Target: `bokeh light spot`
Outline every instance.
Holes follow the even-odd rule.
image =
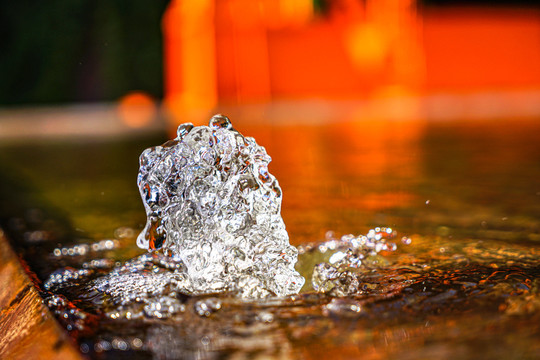
[[[135,91],[125,95],[119,100],[118,109],[118,114],[122,122],[128,126],[134,128],[139,128],[147,125],[155,118],[157,110],[154,99],[149,95],[143,92]]]
[[[378,69],[383,66],[385,60],[389,50],[387,42],[382,31],[376,27],[370,24],[360,24],[351,28],[346,34],[346,45],[349,53],[355,65],[362,69]]]

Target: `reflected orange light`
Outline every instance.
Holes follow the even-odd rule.
[[[118,110],[118,114],[123,123],[132,128],[139,128],[149,124],[155,117],[157,111],[155,102],[148,94],[141,92],[131,92],[122,97],[119,102],[117,110]]]

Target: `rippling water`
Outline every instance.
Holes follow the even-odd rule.
[[[283,214],[292,241],[301,251],[297,268],[307,280],[299,296],[248,302],[225,295],[190,296],[159,286],[143,295],[135,289],[118,293],[97,291],[99,279],[121,269],[132,275],[169,278],[175,264],[157,255],[145,255],[134,243],[145,217],[135,184],[138,154],[143,148],[162,141],[152,138],[123,143],[45,144],[4,146],[0,159],[3,169],[12,169],[2,175],[2,226],[35,274],[46,303],[85,354],[93,358],[213,359],[218,358],[469,358],[540,358],[540,145],[540,123],[507,123],[384,123],[370,126],[354,122],[328,126],[255,128],[242,131],[259,139],[273,158],[271,169],[281,183],[284,194]],[[346,233],[367,234],[370,228],[391,226],[395,251],[382,250],[376,254],[367,253],[360,266],[342,266],[325,285],[312,276],[317,264],[334,263],[347,248],[330,245]],[[324,235],[329,228],[337,233]]]
[[[395,252],[382,252],[366,259],[365,265],[341,273],[333,287],[324,293],[313,291],[313,265],[329,259],[339,250],[317,245],[306,251],[303,246],[298,267],[309,283],[299,295],[252,302],[221,294],[192,297],[178,293],[168,287],[167,279],[173,268],[164,256],[142,256],[128,270],[129,277],[147,276],[153,281],[139,290],[131,288],[126,278],[107,277],[108,284],[121,290],[111,296],[97,290],[94,279],[109,275],[118,263],[110,260],[135,240],[133,229],[121,229],[129,237],[102,242],[100,247],[83,244],[75,247],[56,249],[52,262],[62,267],[44,284],[49,291],[45,301],[61,322],[79,342],[81,351],[97,357],[102,355],[116,357],[119,352],[137,356],[163,359],[184,358],[219,358],[226,354],[245,357],[269,356],[281,358],[316,358],[319,351],[333,353],[336,357],[385,355],[401,357],[462,356],[469,358],[480,356],[534,358],[538,353],[538,339],[540,304],[540,254],[537,248],[526,246],[503,246],[498,242],[482,240],[468,241],[450,241],[439,238],[415,236],[402,239]]]

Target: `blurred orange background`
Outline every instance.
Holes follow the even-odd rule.
[[[413,96],[417,94],[464,93],[504,91],[536,91],[540,86],[540,7],[501,6],[423,6],[412,0],[343,0],[326,2],[324,14],[316,10],[313,0],[208,0],[198,1],[172,0],[163,18],[165,77],[165,104],[173,114],[184,114],[188,111],[210,109],[223,104],[238,105],[279,100],[320,99],[369,99],[392,96]]]

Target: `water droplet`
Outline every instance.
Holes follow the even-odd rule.
[[[143,345],[143,341],[139,338],[134,338],[132,341],[132,346],[136,349],[141,348]]]
[[[209,127],[213,128],[214,129],[218,129],[222,128],[224,129],[231,130],[232,128],[232,124],[228,117],[225,116],[220,114],[217,114],[212,117],[209,123]]]
[[[177,130],[177,138],[178,140],[182,140],[193,128],[194,127],[192,123],[184,123],[179,126]]]
[[[196,313],[200,316],[208,317],[213,313],[219,311],[221,308],[221,300],[217,298],[210,298],[206,299],[197,301],[194,305],[194,309]]]
[[[257,316],[258,319],[262,322],[269,323],[273,321],[274,320],[274,316],[271,312],[265,311],[261,311]]]
[[[412,241],[409,237],[403,236],[401,240],[403,244],[408,245],[409,245],[413,242]]]
[[[204,346],[208,346],[210,343],[210,338],[207,336],[203,336],[201,339],[201,344]]]

